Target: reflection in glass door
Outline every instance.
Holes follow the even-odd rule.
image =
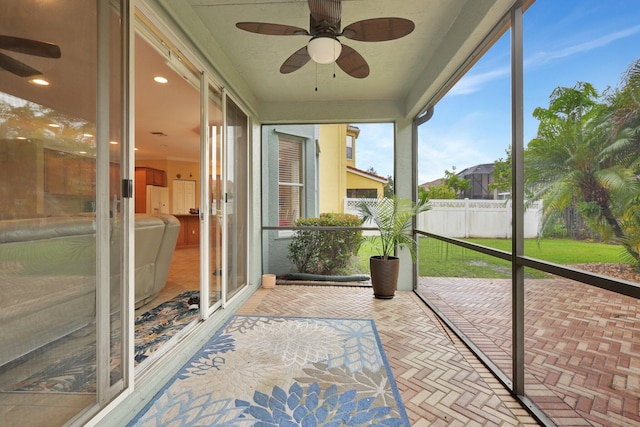
[[[62,425],[87,408],[102,405],[125,386],[122,382],[121,259],[120,163],[122,86],[120,29],[123,22],[119,14],[125,4],[81,0],[58,2],[23,0],[3,7],[2,32],[5,37],[14,37],[16,49],[6,49],[7,56],[26,64],[27,69],[12,61],[6,63],[0,77],[0,303],[0,410],[3,426]],[[25,39],[33,40],[29,44],[36,53],[32,55],[24,53]],[[53,43],[55,48],[41,48],[40,40]]]
[[[98,149],[99,161],[97,168],[98,194],[104,194],[100,190],[108,187],[109,199],[98,204],[103,211],[99,212],[106,224],[109,256],[108,261],[108,286],[101,286],[103,298],[108,288],[108,299],[101,306],[109,308],[102,316],[104,323],[99,332],[98,374],[100,382],[105,383],[98,395],[99,401],[107,402],[126,387],[127,353],[125,346],[127,331],[124,321],[128,303],[124,299],[127,274],[123,274],[127,264],[124,258],[127,235],[124,218],[125,206],[122,197],[121,179],[127,175],[124,160],[128,157],[123,154],[126,149],[122,110],[127,111],[125,105],[128,100],[123,99],[122,36],[121,25],[123,25],[121,15],[114,10],[109,10],[108,17],[103,17],[109,28],[108,65],[103,68],[109,69],[109,90],[103,98],[99,95],[99,102],[102,102],[102,112],[98,112],[98,127],[99,143],[104,149]],[[100,119],[107,115],[108,110],[108,122]],[[124,10],[124,3],[120,9]],[[105,9],[112,9],[100,6]]]

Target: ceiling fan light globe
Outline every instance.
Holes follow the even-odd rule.
[[[342,50],[342,45],[337,39],[330,37],[315,37],[310,40],[307,47],[308,53],[313,61],[319,64],[329,64],[335,62],[338,58]]]

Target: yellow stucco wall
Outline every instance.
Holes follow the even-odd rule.
[[[353,173],[347,172],[347,188],[352,189],[370,189],[375,188],[377,192],[377,197],[382,197],[384,193],[384,185],[378,181]]]
[[[319,212],[334,212],[338,213],[343,212],[347,186],[346,169],[346,124],[332,124],[328,125],[320,125],[319,140],[320,151],[319,160]]]

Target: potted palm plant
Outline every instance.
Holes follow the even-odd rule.
[[[364,241],[375,248],[379,255],[370,256],[370,274],[375,298],[390,299],[395,295],[399,270],[399,258],[395,256],[395,249],[405,247],[410,251],[414,263],[416,259],[416,248],[417,244],[413,237],[413,218],[419,214],[431,208],[426,197],[414,203],[409,199],[399,198],[395,196],[378,199],[374,204],[364,199],[356,206],[364,224],[369,221],[379,230],[379,235],[366,236]]]

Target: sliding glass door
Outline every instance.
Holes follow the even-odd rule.
[[[125,387],[124,311],[123,238],[124,234],[121,186],[125,116],[123,112],[123,47],[120,28],[128,21],[120,12],[128,10],[126,3],[77,0],[62,2],[23,1],[4,4],[2,14],[3,61],[0,76],[0,274],[0,410],[4,426],[43,425],[62,425],[92,407],[103,406]]]

